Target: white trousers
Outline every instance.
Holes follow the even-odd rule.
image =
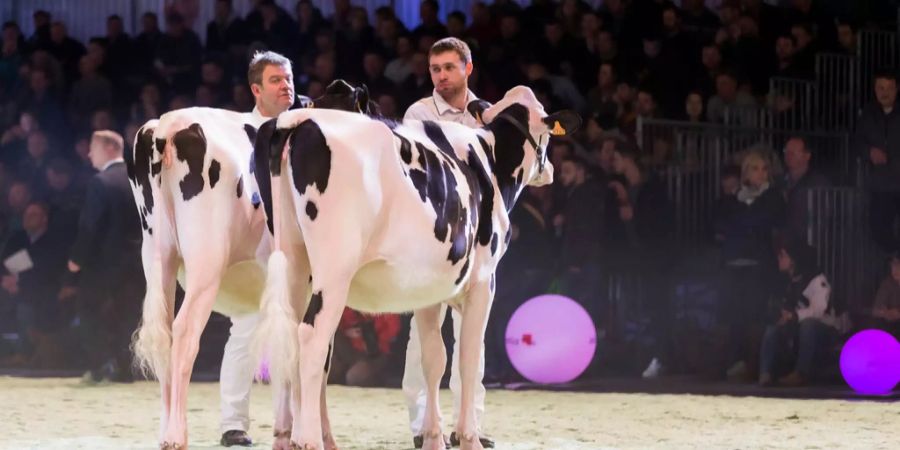
[[[421,344],[415,319],[413,316],[410,329],[410,335],[407,348],[404,374],[402,382],[402,388],[408,408],[411,432],[415,435],[421,435],[426,405],[426,393],[427,387],[422,363]],[[456,310],[452,310],[452,316],[454,340],[451,370],[450,387],[453,397],[454,424],[458,422],[461,403],[461,381],[459,363],[460,334],[462,321],[462,316]],[[481,358],[479,363],[474,402],[476,421],[481,432],[484,416],[486,390],[482,382],[485,368],[484,347],[482,342]],[[448,306],[443,304],[439,322],[443,324]]]
[[[230,430],[248,431],[250,422],[249,414],[250,394],[256,369],[252,366],[251,348],[253,335],[259,320],[259,313],[254,313],[240,316],[231,317],[230,335],[225,346],[220,375],[221,415],[221,429],[223,433]]]

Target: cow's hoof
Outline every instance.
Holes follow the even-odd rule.
[[[291,435],[291,430],[285,430],[281,431],[274,431],[274,439],[272,447],[272,450],[292,450]]]
[[[325,434],[324,436],[323,434],[324,448],[326,450],[339,450],[337,445],[332,435],[330,434]]]
[[[180,444],[173,442],[169,443],[171,442],[163,441],[165,442],[160,443],[160,450],[184,450],[185,448],[186,447],[181,444]]]
[[[322,448],[323,447],[312,444],[304,444],[302,445],[295,442],[291,442],[291,450],[321,450]]]

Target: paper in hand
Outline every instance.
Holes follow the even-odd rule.
[[[8,271],[13,274],[18,274],[24,272],[33,268],[33,263],[27,250],[23,249],[8,257],[3,263]]]

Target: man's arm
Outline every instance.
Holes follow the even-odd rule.
[[[98,177],[93,177],[89,184],[83,208],[79,219],[78,234],[70,254],[69,268],[70,272],[78,272],[83,264],[90,259],[90,254],[96,250],[95,245],[98,240],[106,214],[107,205],[104,186]]]

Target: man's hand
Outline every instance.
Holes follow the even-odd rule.
[[[2,277],[2,283],[0,283],[5,291],[12,295],[16,295],[19,291],[18,285],[17,283],[18,279],[16,275],[6,275]]]
[[[634,215],[633,209],[631,205],[626,204],[619,207],[619,213],[620,219],[624,222],[629,222],[633,219]]]
[[[887,163],[887,155],[883,149],[876,147],[870,147],[870,159],[873,164],[877,166],[883,165]]]
[[[781,317],[778,323],[779,325],[783,325],[786,324],[792,320],[793,320],[794,316],[794,312],[784,309],[781,312]]]
[[[78,289],[72,286],[66,286],[61,289],[58,295],[58,300],[61,302],[65,302],[69,300],[74,297],[77,293]]]
[[[81,270],[79,265],[74,262],[70,260],[68,263],[68,270],[73,273],[77,273]]]

